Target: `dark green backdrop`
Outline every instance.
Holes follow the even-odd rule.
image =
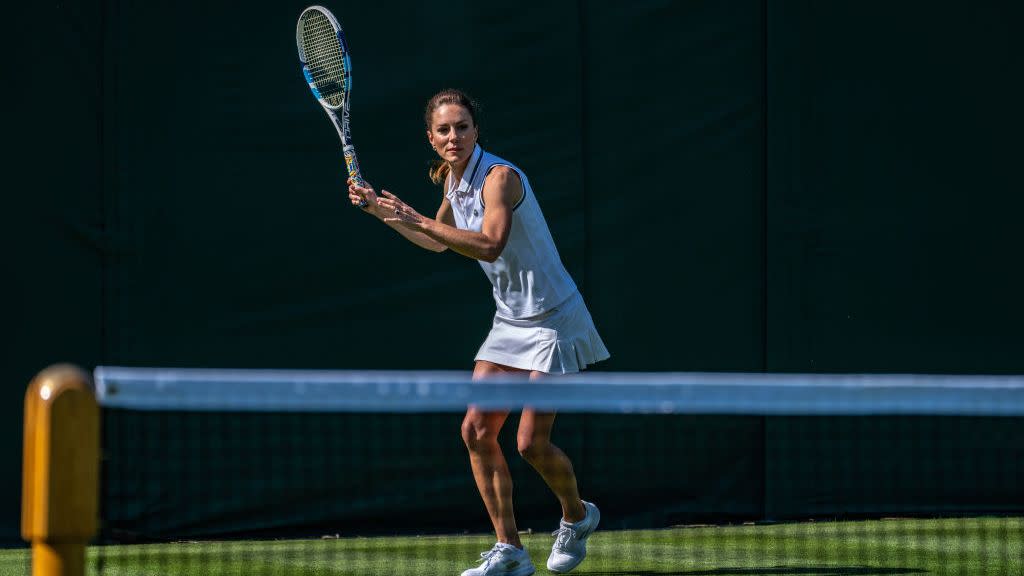
[[[421,122],[421,104],[440,87],[461,86],[483,102],[483,146],[518,163],[530,176],[568,268],[579,283],[613,357],[603,369],[1009,373],[1024,371],[1021,248],[1022,57],[1021,4],[1011,2],[717,1],[652,0],[612,3],[578,1],[549,3],[349,3],[333,6],[346,28],[354,58],[353,132],[367,178],[429,213],[440,197],[424,176],[430,157]],[[48,363],[309,368],[468,368],[493,312],[486,282],[474,261],[421,251],[345,204],[340,153],[334,132],[312,99],[297,67],[292,30],[303,3],[52,1],[10,6],[4,36],[13,43],[5,60],[7,137],[4,240],[9,255],[3,456],[11,464],[20,459],[21,397],[29,377]],[[13,463],[0,479],[0,539],[16,539],[19,477]]]

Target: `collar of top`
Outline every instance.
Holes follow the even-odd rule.
[[[456,195],[462,196],[472,192],[471,184],[475,178],[478,169],[480,165],[483,152],[479,144],[476,144],[473,153],[470,158],[459,182],[457,186],[452,189],[448,194],[449,198]]]

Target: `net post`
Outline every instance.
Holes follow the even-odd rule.
[[[58,364],[45,369],[30,382],[25,398],[22,517],[21,530],[23,539],[32,543],[32,576],[84,576],[86,543],[95,535],[98,525],[99,409],[91,379],[81,368],[67,364]]]

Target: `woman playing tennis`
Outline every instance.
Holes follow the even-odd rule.
[[[427,139],[440,158],[429,173],[434,184],[444,184],[444,196],[434,219],[426,217],[386,190],[379,197],[371,187],[349,186],[349,199],[393,228],[410,241],[436,253],[449,249],[478,261],[491,282],[497,309],[491,330],[475,357],[474,380],[508,373],[528,373],[530,378],[577,372],[609,356],[574,281],[563,266],[542,213],[525,174],[515,166],[483,150],[477,143],[479,135],[474,102],[459,90],[445,90],[430,98],[425,111]],[[468,408],[462,426],[462,435],[469,452],[474,478],[496,532],[497,544],[482,555],[481,565],[463,572],[463,576],[527,576],[535,570],[520,540],[513,511],[511,475],[496,438],[509,413]],[[519,452],[542,477],[561,503],[562,519],[546,566],[556,574],[575,569],[586,555],[586,543],[601,518],[596,505],[580,500],[572,463],[550,440],[555,414],[537,412],[528,408],[522,411],[517,437]]]

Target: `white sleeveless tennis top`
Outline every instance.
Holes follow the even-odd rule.
[[[563,265],[537,200],[525,175],[519,168],[504,160],[484,151],[477,145],[457,186],[452,181],[446,194],[452,206],[457,228],[480,232],[486,207],[482,195],[485,178],[494,166],[505,166],[515,171],[520,177],[524,193],[519,202],[515,205],[508,240],[501,254],[493,263],[478,261],[492,284],[498,314],[507,318],[520,319],[536,316],[552,309],[577,293],[577,286]]]

